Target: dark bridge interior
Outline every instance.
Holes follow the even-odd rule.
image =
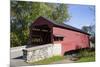
[[[42,25],[40,26],[33,26],[31,29],[30,34],[31,40],[31,44],[32,46],[36,46],[46,44],[51,43],[51,29],[47,26],[49,25]]]

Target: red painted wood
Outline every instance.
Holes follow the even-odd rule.
[[[51,38],[53,43],[53,36],[54,35],[58,34],[56,35],[63,35],[64,37],[63,41],[57,41],[55,42],[54,40],[54,43],[58,43],[58,42],[62,44],[62,55],[66,52],[72,50],[74,50],[82,48],[88,48],[89,46],[89,35],[82,33],[74,31],[67,29],[66,29],[59,27],[53,27],[55,26],[51,23],[52,22],[48,20],[40,17],[40,18],[37,19],[31,26],[31,27],[35,26],[48,25],[48,26],[51,30]],[[53,35],[52,35],[52,34],[53,34]]]
[[[66,29],[55,27],[53,27],[53,34],[56,35],[63,35],[64,37],[63,41],[59,42],[62,44],[62,55],[66,52],[72,50],[74,50],[82,48],[88,48],[89,46],[89,42],[88,35],[84,34],[79,32],[73,31]]]

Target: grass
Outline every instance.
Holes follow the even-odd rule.
[[[79,62],[90,62],[95,61],[95,57],[93,56],[91,57],[83,57],[76,61]]]
[[[85,50],[79,50],[76,57],[79,59],[75,61],[75,63],[84,62],[91,62],[95,61],[95,50],[87,49],[83,49]],[[35,62],[30,63],[32,64],[37,65],[49,64],[52,64],[54,62],[63,60],[67,58],[68,57],[60,56],[52,56],[54,57],[46,58],[46,59]]]
[[[95,50],[87,49],[85,50],[80,50],[79,54],[80,58],[75,62],[91,62],[95,61]]]
[[[36,65],[43,64],[49,64],[53,62],[63,60],[65,58],[62,56],[55,56],[42,60],[35,62],[31,63]]]

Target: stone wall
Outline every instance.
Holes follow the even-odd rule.
[[[24,49],[23,52],[23,59],[27,62],[33,62],[45,59],[46,58],[53,57],[51,56],[57,55],[61,55],[61,44],[47,44],[45,45],[37,46],[29,48]]]

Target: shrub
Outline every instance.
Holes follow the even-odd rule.
[[[90,57],[95,55],[95,51],[93,51],[90,49],[83,49],[79,50],[78,56],[79,55],[81,57]]]

